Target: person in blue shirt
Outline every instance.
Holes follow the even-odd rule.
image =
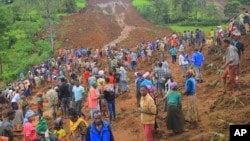
[[[195,51],[192,56],[193,66],[194,64],[195,78],[196,80],[201,83],[203,82],[203,78],[201,70],[204,59],[204,57],[202,53],[198,51],[200,50],[197,48],[196,47]]]
[[[185,120],[192,122],[197,122],[198,120],[197,104],[196,95],[196,82],[193,76],[194,74],[192,70],[188,70],[187,73],[187,78],[186,82],[185,87],[186,90],[184,94],[188,97],[188,106],[187,119]]]
[[[101,116],[101,112],[99,111],[95,111],[93,114],[94,117],[94,121],[91,123],[90,124],[87,129],[86,136],[86,141],[114,141],[114,139],[112,131],[108,122],[103,120],[102,120]]]
[[[76,85],[74,86],[73,87],[72,91],[74,95],[75,108],[77,113],[79,117],[84,116],[85,116],[82,112],[82,111],[83,95],[85,91],[83,87],[81,85],[80,87],[79,81],[76,81]]]

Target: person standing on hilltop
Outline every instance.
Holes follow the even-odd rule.
[[[225,68],[223,75],[222,73],[223,88],[223,92],[225,93],[227,89],[227,85],[226,81],[228,74],[229,76],[229,83],[235,88],[237,87],[236,80],[235,82],[237,67],[238,69],[239,60],[238,49],[235,47],[234,47],[231,45],[229,40],[227,39],[225,39],[224,42],[224,47],[228,48],[227,49],[226,52],[226,62],[222,67],[224,70]]]
[[[192,56],[192,59],[194,67],[196,81],[200,82],[201,84],[203,81],[203,77],[201,72],[202,64],[204,60],[204,57],[202,53],[198,51],[200,50],[197,48],[196,47],[195,51]]]
[[[143,125],[144,135],[146,139],[146,141],[154,141],[153,133],[155,124],[155,118],[157,111],[155,103],[153,99],[148,93],[147,87],[145,86],[141,86],[140,91],[141,95],[140,106],[139,112],[141,113],[141,122]]]

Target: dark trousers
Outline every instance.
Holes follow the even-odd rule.
[[[175,64],[176,60],[176,55],[172,55],[172,63]]]
[[[82,100],[79,100],[75,102],[75,109],[77,112],[77,114],[79,117],[83,115],[82,110]]]
[[[43,115],[43,113],[42,109],[38,109],[37,113],[38,111],[38,116],[40,120]]]
[[[64,116],[68,115],[68,111],[70,103],[70,97],[66,97],[68,98],[62,98],[61,101],[62,115]]]

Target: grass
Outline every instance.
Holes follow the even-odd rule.
[[[208,35],[210,30],[212,29],[216,29],[216,26],[187,26],[171,25],[159,25],[159,27],[164,28],[168,28],[174,31],[178,32],[182,32],[186,30],[193,31],[198,28],[199,29],[205,32],[206,35]],[[221,25],[223,29],[228,26],[225,24],[223,24]]]
[[[142,7],[144,5],[149,5],[150,3],[150,1],[148,0],[133,0],[132,5],[133,3],[133,7],[134,6],[137,8]]]
[[[87,1],[85,0],[76,0],[76,4],[77,8],[83,9],[81,8],[83,8],[87,5]]]

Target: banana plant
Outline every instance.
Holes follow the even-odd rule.
[[[217,75],[222,75],[224,72],[224,70],[222,69],[217,69],[216,74]]]
[[[211,63],[207,65],[207,68],[213,69],[214,65],[215,64]]]

